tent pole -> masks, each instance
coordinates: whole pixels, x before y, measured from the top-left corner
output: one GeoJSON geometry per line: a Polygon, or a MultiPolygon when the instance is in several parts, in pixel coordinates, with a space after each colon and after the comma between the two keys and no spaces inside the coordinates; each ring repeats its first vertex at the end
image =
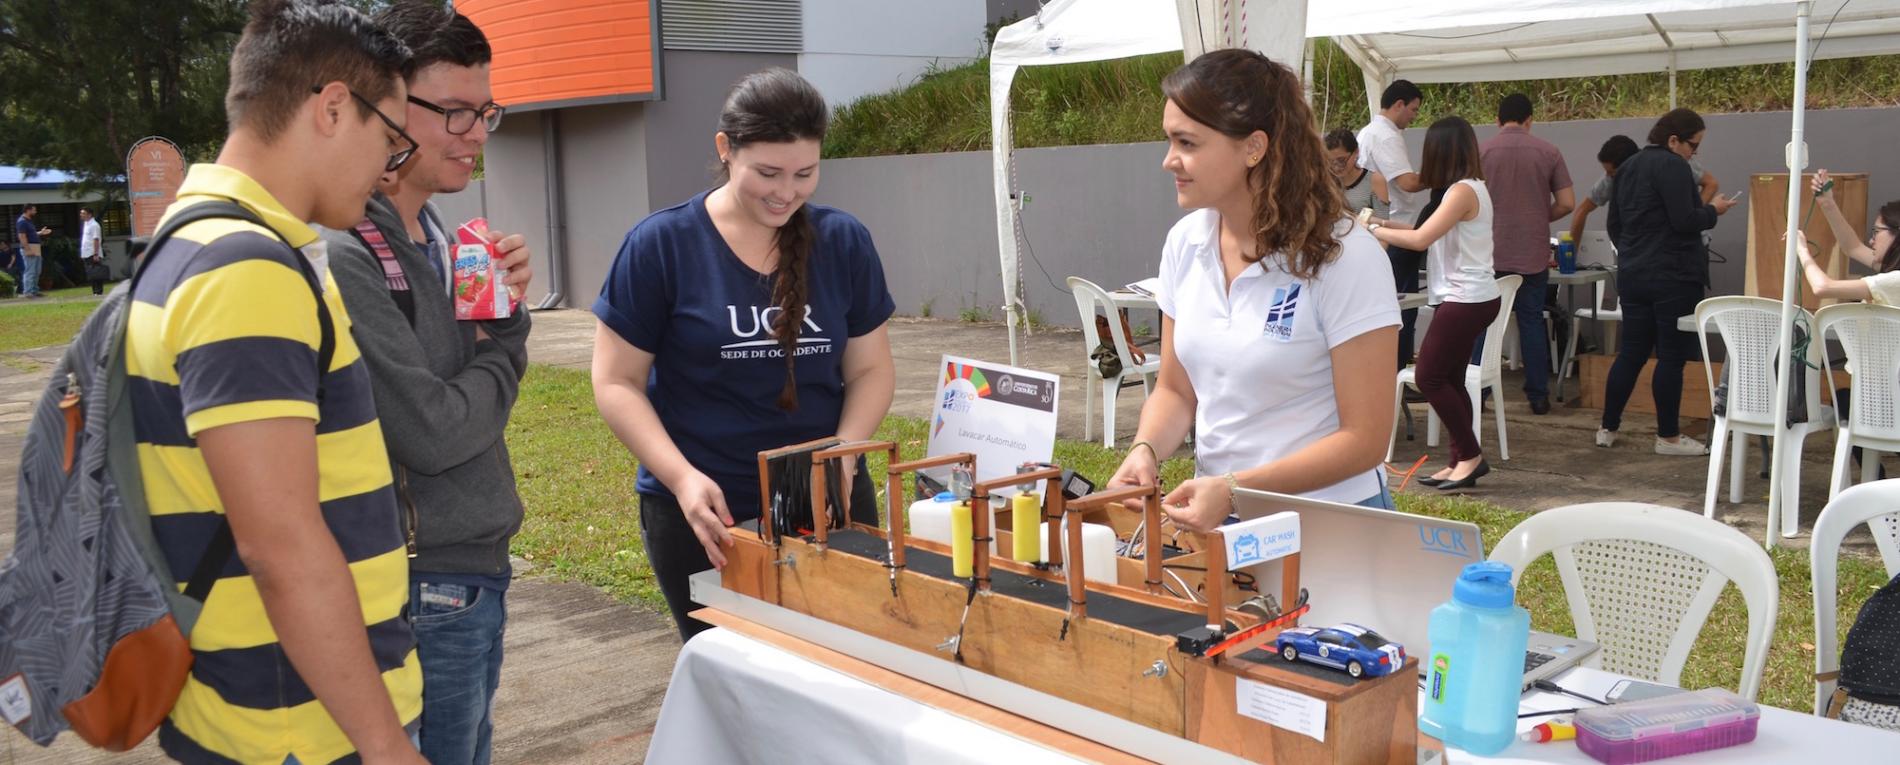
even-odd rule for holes
{"type": "MultiPolygon", "coordinates": [[[[1781,315],[1778,336],[1773,423],[1786,423],[1789,406],[1787,398],[1792,373],[1806,374],[1805,367],[1794,365],[1792,358],[1792,325],[1799,296],[1796,249],[1801,233],[1799,217],[1800,201],[1803,197],[1802,170],[1806,167],[1805,121],[1811,2],[1801,2],[1797,4],[1794,97],[1791,136],[1786,152],[1789,181],[1781,315]]],[[[1765,544],[1772,550],[1778,525],[1783,536],[1794,536],[1799,524],[1799,507],[1782,507],[1782,487],[1785,481],[1799,481],[1799,474],[1784,474],[1781,456],[1784,449],[1799,448],[1801,443],[1780,437],[1778,428],[1772,447],[1770,492],[1765,544]]],[[[1809,412],[1810,418],[1818,416],[1818,412],[1809,412]]],[[[1810,342],[1815,342],[1810,326],[1810,342]]]]}
{"type": "Polygon", "coordinates": [[[1303,49],[1302,77],[1306,101],[1311,105],[1314,94],[1314,74],[1315,38],[1308,37],[1305,41],[1303,49]]]}
{"type": "Polygon", "coordinates": [[[1672,60],[1668,73],[1669,77],[1669,106],[1672,111],[1678,107],[1678,81],[1677,70],[1674,60],[1673,51],[1671,56],[1672,60]]]}

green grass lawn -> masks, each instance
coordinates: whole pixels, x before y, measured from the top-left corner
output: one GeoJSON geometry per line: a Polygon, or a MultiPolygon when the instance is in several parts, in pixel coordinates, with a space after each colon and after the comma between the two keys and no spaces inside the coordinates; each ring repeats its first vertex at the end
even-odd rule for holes
{"type": "MultiPolygon", "coordinates": [[[[0,352],[18,351],[68,342],[98,304],[92,300],[57,302],[51,299],[32,300],[14,298],[0,303],[0,352]]],[[[88,294],[89,288],[80,288],[88,294]]]]}
{"type": "MultiPolygon", "coordinates": [[[[597,415],[587,374],[537,365],[528,375],[510,427],[509,440],[528,513],[513,549],[542,572],[602,587],[618,599],[664,608],[640,542],[634,483],[634,461],[597,415]]],[[[1813,607],[1806,554],[1778,549],[1773,555],[1782,583],[1780,612],[1760,699],[1764,703],[1805,712],[1811,705],[1813,607]]],[[[1682,677],[1684,687],[1737,686],[1745,637],[1747,615],[1738,592],[1731,585],[1712,615],[1682,677]]],[[[1520,513],[1466,498],[1399,496],[1400,507],[1406,511],[1472,522],[1480,526],[1484,539],[1495,543],[1524,516],[1520,513]]],[[[1567,634],[1573,627],[1554,565],[1546,558],[1531,567],[1522,580],[1519,601],[1530,610],[1536,629],[1567,634]]],[[[1885,579],[1877,563],[1850,557],[1841,562],[1842,633],[1861,604],[1885,579]]],[[[1102,482],[1111,474],[1122,456],[1090,443],[1062,440],[1056,446],[1056,461],[1102,482]]],[[[894,417],[886,420],[878,438],[898,441],[905,459],[921,456],[925,446],[926,422],[894,417]]],[[[1178,458],[1164,465],[1164,481],[1171,485],[1189,476],[1192,464],[1178,458]]],[[[882,470],[882,458],[873,460],[872,470],[882,470]]]]}

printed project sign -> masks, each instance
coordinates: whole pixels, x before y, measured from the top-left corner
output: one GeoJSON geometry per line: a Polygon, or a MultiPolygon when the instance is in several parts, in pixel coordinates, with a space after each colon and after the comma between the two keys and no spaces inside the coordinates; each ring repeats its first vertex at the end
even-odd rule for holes
{"type": "Polygon", "coordinates": [[[1272,515],[1220,527],[1226,547],[1228,570],[1236,570],[1252,565],[1277,559],[1301,551],[1299,516],[1296,512],[1284,511],[1272,515]]]}
{"type": "Polygon", "coordinates": [[[1023,462],[1046,462],[1052,458],[1056,429],[1060,376],[1019,368],[990,364],[946,355],[942,358],[927,453],[931,456],[969,451],[977,457],[977,481],[1013,474],[1023,462]]]}
{"type": "Polygon", "coordinates": [[[177,190],[182,184],[186,170],[185,163],[177,146],[169,140],[159,137],[149,137],[140,140],[128,151],[126,176],[131,209],[132,232],[134,236],[149,236],[155,233],[163,213],[175,200],[177,190]]]}

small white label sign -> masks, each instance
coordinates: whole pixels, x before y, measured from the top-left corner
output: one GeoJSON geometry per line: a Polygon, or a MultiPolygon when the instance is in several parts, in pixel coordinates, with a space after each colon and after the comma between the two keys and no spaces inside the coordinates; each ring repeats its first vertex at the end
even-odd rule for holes
{"type": "Polygon", "coordinates": [[[1237,713],[1271,725],[1310,737],[1323,743],[1325,738],[1327,708],[1324,701],[1299,693],[1239,677],[1237,681],[1237,713]]]}
{"type": "Polygon", "coordinates": [[[1278,559],[1301,551],[1299,515],[1291,511],[1284,511],[1260,518],[1220,527],[1224,540],[1228,570],[1237,570],[1243,567],[1278,559]]]}
{"type": "Polygon", "coordinates": [[[27,688],[24,676],[19,673],[0,683],[0,715],[4,717],[9,724],[17,725],[31,716],[31,695],[27,688]]]}

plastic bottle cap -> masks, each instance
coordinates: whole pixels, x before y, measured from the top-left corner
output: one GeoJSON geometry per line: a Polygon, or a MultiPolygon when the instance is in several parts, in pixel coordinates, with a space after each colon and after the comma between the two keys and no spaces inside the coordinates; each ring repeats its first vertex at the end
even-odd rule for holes
{"type": "Polygon", "coordinates": [[[943,491],[934,496],[932,500],[939,502],[952,502],[956,500],[956,496],[953,492],[947,491],[943,491]]]}
{"type": "Polygon", "coordinates": [[[1514,604],[1514,591],[1511,581],[1512,569],[1508,564],[1487,561],[1467,565],[1454,585],[1453,600],[1470,605],[1485,608],[1508,608],[1514,604]]]}

